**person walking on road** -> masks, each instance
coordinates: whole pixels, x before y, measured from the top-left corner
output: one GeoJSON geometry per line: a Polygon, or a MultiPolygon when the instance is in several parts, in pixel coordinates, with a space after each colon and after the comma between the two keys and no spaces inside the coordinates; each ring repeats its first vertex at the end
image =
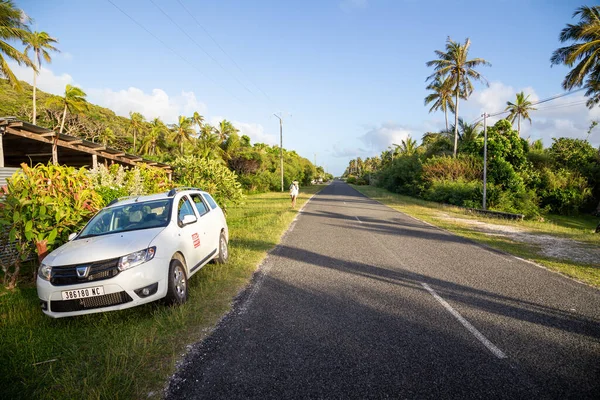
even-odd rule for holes
{"type": "Polygon", "coordinates": [[[292,205],[292,208],[295,208],[296,202],[297,197],[299,193],[299,190],[298,181],[293,181],[289,188],[290,192],[291,201],[292,205]]]}

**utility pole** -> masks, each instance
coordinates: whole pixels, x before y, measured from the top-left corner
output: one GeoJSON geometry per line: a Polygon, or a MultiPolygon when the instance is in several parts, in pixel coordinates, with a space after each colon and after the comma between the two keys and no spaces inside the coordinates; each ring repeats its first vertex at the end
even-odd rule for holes
{"type": "Polygon", "coordinates": [[[279,119],[280,124],[280,160],[281,180],[281,192],[284,192],[284,179],[283,160],[283,156],[282,135],[282,117],[276,114],[272,114],[275,116],[279,119]]]}
{"type": "Polygon", "coordinates": [[[488,114],[484,112],[482,116],[484,120],[484,155],[483,178],[483,204],[482,206],[483,210],[486,210],[486,201],[487,179],[487,120],[488,114]]]}

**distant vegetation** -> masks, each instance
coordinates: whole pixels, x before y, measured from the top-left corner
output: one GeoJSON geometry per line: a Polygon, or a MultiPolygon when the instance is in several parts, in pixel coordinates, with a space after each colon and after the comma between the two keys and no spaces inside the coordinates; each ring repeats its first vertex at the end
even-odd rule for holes
{"type": "MultiPolygon", "coordinates": [[[[425,98],[425,105],[431,105],[430,112],[441,110],[445,115],[446,127],[438,132],[428,132],[424,134],[420,145],[410,137],[382,152],[379,156],[351,160],[344,174],[350,183],[364,184],[371,183],[394,192],[454,205],[481,208],[483,204],[483,175],[484,133],[481,119],[468,123],[459,116],[459,101],[468,99],[473,90],[471,80],[487,82],[475,67],[491,65],[484,59],[469,57],[470,40],[460,43],[447,38],[445,51],[437,50],[435,59],[426,63],[435,70],[427,79],[431,93],[425,98]],[[454,113],[454,124],[448,126],[448,111],[454,113]]],[[[578,213],[600,213],[600,150],[593,148],[587,139],[599,122],[591,120],[586,139],[554,138],[552,144],[546,149],[541,141],[531,142],[520,137],[521,121],[531,121],[531,115],[536,112],[535,104],[521,91],[514,101],[507,101],[506,118],[487,128],[487,207],[494,210],[519,213],[535,218],[547,213],[570,215],[578,213]],[[516,121],[517,130],[512,129],[516,121]]],[[[563,29],[559,37],[561,42],[573,42],[553,52],[551,64],[563,64],[572,68],[561,84],[565,90],[584,88],[588,107],[592,108],[600,104],[600,6],[588,7],[584,6],[577,9],[573,16],[580,21],[563,29]]]]}

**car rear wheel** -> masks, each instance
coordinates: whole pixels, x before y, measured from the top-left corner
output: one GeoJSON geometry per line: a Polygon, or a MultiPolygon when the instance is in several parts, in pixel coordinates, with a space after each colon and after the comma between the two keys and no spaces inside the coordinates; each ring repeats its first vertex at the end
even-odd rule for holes
{"type": "Polygon", "coordinates": [[[225,235],[226,234],[222,231],[220,234],[219,243],[219,253],[215,261],[220,264],[224,264],[228,261],[229,255],[228,248],[228,244],[225,235]]]}
{"type": "Polygon", "coordinates": [[[184,266],[180,260],[175,259],[170,262],[169,272],[167,294],[165,298],[165,302],[170,305],[182,304],[186,302],[188,295],[188,291],[187,278],[184,266]]]}

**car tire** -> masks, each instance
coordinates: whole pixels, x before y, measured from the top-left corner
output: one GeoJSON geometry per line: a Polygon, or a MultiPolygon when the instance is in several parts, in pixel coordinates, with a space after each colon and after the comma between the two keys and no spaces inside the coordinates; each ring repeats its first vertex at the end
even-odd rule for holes
{"type": "Polygon", "coordinates": [[[183,263],[180,260],[174,259],[170,262],[167,293],[164,301],[169,305],[174,305],[183,304],[187,301],[188,293],[187,277],[183,263]]]}
{"type": "Polygon", "coordinates": [[[224,232],[222,231],[221,231],[219,239],[219,250],[218,255],[215,259],[216,263],[221,264],[226,264],[229,258],[229,253],[227,240],[224,232]]]}

